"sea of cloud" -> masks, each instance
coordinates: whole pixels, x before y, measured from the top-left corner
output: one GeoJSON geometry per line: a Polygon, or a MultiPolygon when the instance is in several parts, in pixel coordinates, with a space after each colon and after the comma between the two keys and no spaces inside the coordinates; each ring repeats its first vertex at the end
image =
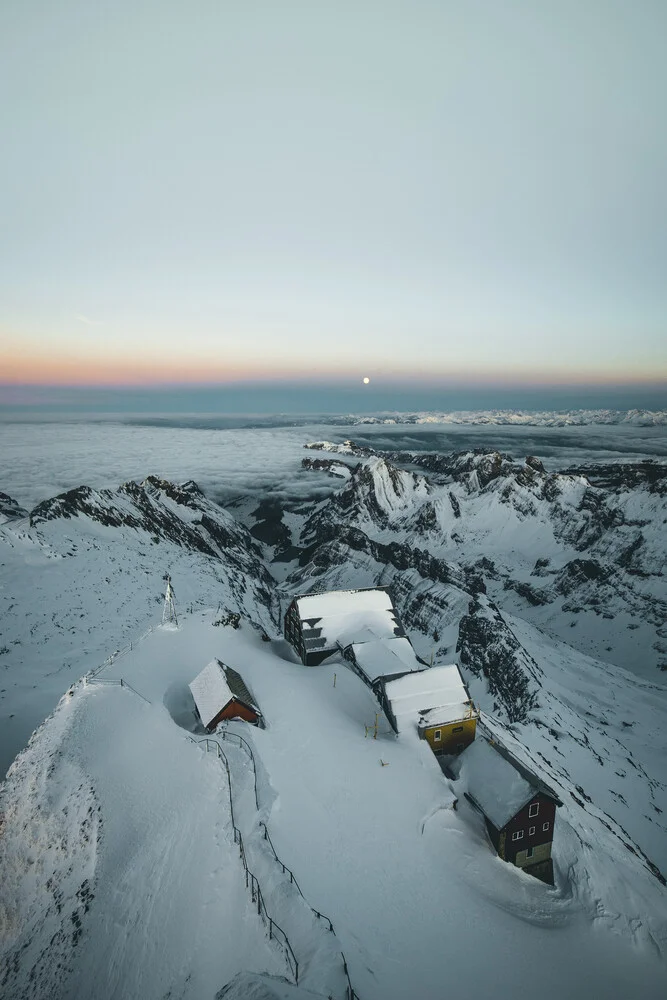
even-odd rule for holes
{"type": "Polygon", "coordinates": [[[649,459],[667,460],[667,431],[662,426],[589,426],[555,427],[424,425],[353,425],[312,422],[285,427],[284,417],[252,427],[248,418],[196,421],[183,417],[122,417],[115,419],[91,419],[3,422],[0,426],[0,489],[29,509],[44,499],[83,484],[96,488],[113,487],[129,479],[140,480],[151,474],[175,481],[195,480],[209,497],[225,503],[241,496],[275,494],[307,497],[331,491],[332,481],[327,477],[300,469],[306,443],[315,440],[343,441],[348,438],[379,449],[448,452],[482,447],[507,452],[520,460],[530,453],[541,458],[550,471],[582,463],[627,461],[649,459]]]}

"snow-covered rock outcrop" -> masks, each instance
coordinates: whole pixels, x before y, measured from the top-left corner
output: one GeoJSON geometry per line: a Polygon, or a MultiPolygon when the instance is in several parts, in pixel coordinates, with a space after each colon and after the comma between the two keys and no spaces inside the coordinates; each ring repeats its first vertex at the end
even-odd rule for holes
{"type": "Polygon", "coordinates": [[[18,502],[8,495],[0,491],[0,524],[13,520],[24,518],[28,517],[28,512],[18,504],[18,502]]]}

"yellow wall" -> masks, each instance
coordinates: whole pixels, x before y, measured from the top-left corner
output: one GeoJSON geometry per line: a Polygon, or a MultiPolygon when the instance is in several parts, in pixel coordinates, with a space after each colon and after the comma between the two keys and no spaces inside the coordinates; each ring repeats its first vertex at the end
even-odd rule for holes
{"type": "Polygon", "coordinates": [[[535,864],[547,860],[551,857],[551,842],[534,847],[532,858],[528,859],[526,850],[518,852],[516,856],[515,863],[518,867],[523,867],[535,864]]]}
{"type": "Polygon", "coordinates": [[[444,753],[450,754],[457,752],[457,745],[462,744],[466,747],[475,740],[477,717],[468,719],[426,728],[421,731],[423,736],[428,742],[435,754],[444,753]],[[440,732],[440,740],[435,739],[436,732],[440,732]]]}

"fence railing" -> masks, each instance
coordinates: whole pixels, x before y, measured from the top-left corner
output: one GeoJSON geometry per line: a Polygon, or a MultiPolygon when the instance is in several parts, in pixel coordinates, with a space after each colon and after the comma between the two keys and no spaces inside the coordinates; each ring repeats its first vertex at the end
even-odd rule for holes
{"type": "Polygon", "coordinates": [[[116,650],[112,653],[100,664],[89,671],[85,676],[88,678],[94,678],[104,669],[114,663],[116,659],[125,655],[131,651],[154,631],[157,626],[152,625],[136,640],[131,641],[122,648],[116,650]]]}
{"type": "Polygon", "coordinates": [[[244,750],[251,760],[253,771],[253,783],[256,808],[259,809],[256,763],[253,751],[251,746],[246,739],[239,734],[228,730],[220,728],[216,735],[227,741],[233,742],[237,741],[240,748],[244,750]]]}
{"type": "Polygon", "coordinates": [[[281,867],[284,874],[289,875],[291,883],[294,884],[297,890],[317,918],[323,920],[328,926],[329,931],[335,934],[333,924],[329,917],[314,908],[306,899],[297,881],[296,877],[289,867],[280,859],[271,840],[266,823],[260,821],[259,825],[263,828],[264,834],[264,838],[268,843],[276,861],[281,867]]]}
{"type": "Polygon", "coordinates": [[[149,700],[126,681],[122,678],[118,679],[99,678],[86,675],[84,678],[84,683],[88,684],[90,683],[100,685],[117,685],[127,689],[139,697],[148,704],[152,704],[149,700]]]}
{"type": "MultiPolygon", "coordinates": [[[[329,917],[319,911],[310,904],[304,895],[292,870],[281,860],[276,851],[269,834],[267,824],[260,820],[259,824],[264,833],[264,838],[268,843],[275,860],[281,867],[284,874],[289,875],[290,881],[295,887],[304,901],[309,907],[314,915],[328,925],[328,930],[335,935],[334,926],[329,917]]],[[[215,735],[232,741],[236,739],[251,759],[253,767],[254,791],[256,806],[259,810],[257,782],[257,772],[255,758],[251,745],[239,734],[232,732],[227,729],[219,729],[215,735]]],[[[341,958],[347,983],[345,1000],[359,1000],[358,994],[354,991],[350,979],[347,963],[344,955],[341,950],[341,958]]],[[[228,772],[230,801],[230,807],[233,816],[233,808],[231,802],[231,780],[228,761],[223,755],[228,772]]],[[[210,742],[217,745],[215,740],[208,738],[198,741],[191,738],[193,742],[210,742]]]]}
{"type": "Polygon", "coordinates": [[[270,915],[266,907],[259,882],[255,875],[249,870],[241,832],[236,825],[234,817],[230,767],[226,755],[216,740],[205,738],[198,740],[191,737],[186,737],[189,741],[197,745],[205,745],[207,754],[213,746],[217,757],[223,764],[226,772],[229,796],[230,812],[235,843],[238,844],[245,874],[246,886],[250,891],[252,902],[256,904],[258,914],[263,918],[269,929],[269,938],[277,941],[281,947],[297,985],[299,980],[299,964],[290,942],[285,932],[270,915]]]}

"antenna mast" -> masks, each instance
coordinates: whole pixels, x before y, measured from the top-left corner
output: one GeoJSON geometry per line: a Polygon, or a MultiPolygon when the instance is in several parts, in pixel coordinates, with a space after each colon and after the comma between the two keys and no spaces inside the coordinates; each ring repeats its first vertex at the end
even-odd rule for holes
{"type": "Polygon", "coordinates": [[[167,583],[162,618],[162,624],[173,623],[178,627],[178,621],[175,606],[173,589],[171,585],[171,578],[168,573],[166,577],[167,583]]]}

